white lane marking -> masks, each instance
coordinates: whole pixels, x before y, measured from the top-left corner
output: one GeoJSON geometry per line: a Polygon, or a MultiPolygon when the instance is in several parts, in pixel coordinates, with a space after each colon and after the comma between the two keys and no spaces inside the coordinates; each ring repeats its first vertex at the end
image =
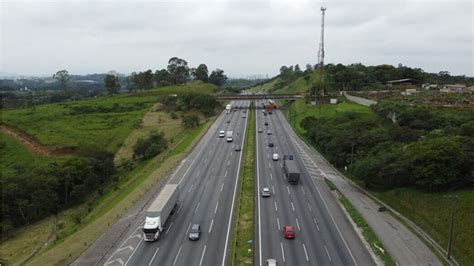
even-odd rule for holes
{"type": "Polygon", "coordinates": [[[271,168],[271,164],[269,162],[268,167],[271,168]]]}
{"type": "Polygon", "coordinates": [[[211,173],[214,172],[215,168],[213,167],[212,166],[211,173]]]}
{"type": "Polygon", "coordinates": [[[191,191],[194,185],[195,184],[192,184],[188,191],[188,193],[191,191]]]}
{"type": "Polygon", "coordinates": [[[199,266],[201,266],[203,261],[204,256],[206,251],[206,245],[204,245],[203,253],[202,253],[199,266]]]}
{"type": "Polygon", "coordinates": [[[187,231],[188,233],[191,226],[191,222],[190,222],[187,229],[187,231]]]}
{"type": "Polygon", "coordinates": [[[313,218],[313,220],[316,226],[318,231],[320,231],[318,224],[315,218],[313,218]]]}
{"type": "Polygon", "coordinates": [[[296,223],[299,231],[301,231],[301,229],[299,223],[298,218],[296,218],[296,223]]]}
{"type": "Polygon", "coordinates": [[[194,213],[196,213],[197,212],[200,205],[200,203],[199,201],[197,205],[194,213]]]}
{"type": "Polygon", "coordinates": [[[213,224],[213,218],[211,221],[210,227],[208,233],[210,234],[212,230],[213,224]]]}
{"type": "Polygon", "coordinates": [[[232,151],[230,154],[231,158],[233,154],[233,153],[232,151]]]}
{"type": "Polygon", "coordinates": [[[230,160],[229,160],[227,165],[229,166],[230,164],[230,160]]]}
{"type": "Polygon", "coordinates": [[[127,260],[125,263],[125,266],[126,266],[135,253],[139,248],[139,246],[140,246],[142,242],[143,242],[145,241],[140,241],[136,248],[134,249],[131,255],[127,260]]]}
{"type": "Polygon", "coordinates": [[[227,175],[227,169],[224,175],[225,178],[227,175]]]}
{"type": "Polygon", "coordinates": [[[289,195],[290,193],[290,191],[288,186],[286,186],[288,193],[289,195]]]}
{"type": "Polygon", "coordinates": [[[272,175],[272,173],[270,173],[270,177],[272,181],[273,180],[272,175]]]}
{"type": "Polygon", "coordinates": [[[179,256],[180,252],[182,248],[182,245],[181,245],[175,258],[173,264],[173,266],[175,265],[179,256]]]}
{"type": "Polygon", "coordinates": [[[337,230],[339,235],[341,238],[353,261],[356,266],[357,264],[357,263],[351,251],[348,246],[348,245],[343,236],[338,226],[335,221],[333,216],[328,207],[327,204],[315,182],[314,179],[311,179],[313,183],[316,188],[319,195],[322,200],[325,207],[329,214],[331,219],[337,230]]]}
{"type": "Polygon", "coordinates": [[[272,186],[272,190],[273,194],[275,194],[275,190],[273,184],[272,186]]]}
{"type": "MultiPolygon", "coordinates": [[[[260,197],[257,197],[258,217],[258,241],[259,253],[258,251],[259,257],[259,262],[258,266],[262,266],[262,255],[261,226],[261,214],[260,201],[260,197]]],[[[260,156],[256,156],[257,176],[257,191],[260,191],[260,184],[259,165],[259,157],[260,156]]],[[[260,137],[256,136],[256,154],[258,155],[259,153],[259,138],[260,137]]],[[[255,122],[256,129],[258,126],[257,121],[258,119],[257,110],[255,110],[256,117],[255,122]]]]}
{"type": "Polygon", "coordinates": [[[283,261],[284,263],[285,261],[285,255],[283,247],[282,242],[280,242],[282,255],[283,261]]]}
{"type": "Polygon", "coordinates": [[[275,210],[278,211],[277,206],[276,200],[274,203],[275,210]]]}
{"type": "Polygon", "coordinates": [[[174,223],[175,222],[171,222],[171,223],[168,228],[166,232],[167,235],[168,233],[169,232],[171,228],[174,223]]]}
{"type": "Polygon", "coordinates": [[[220,192],[222,192],[224,185],[224,183],[222,183],[221,187],[220,192]]]}
{"type": "Polygon", "coordinates": [[[310,212],[312,212],[312,209],[308,201],[307,204],[307,205],[310,212]]]}
{"type": "Polygon", "coordinates": [[[304,187],[301,187],[301,189],[304,196],[305,192],[304,187]]]}
{"type": "Polygon", "coordinates": [[[304,243],[302,244],[306,258],[307,261],[309,261],[309,259],[307,251],[304,243]]]}
{"type": "Polygon", "coordinates": [[[277,217],[277,223],[278,229],[280,232],[281,229],[280,224],[279,217],[277,217]]]}
{"type": "Polygon", "coordinates": [[[219,202],[217,202],[217,205],[216,203],[214,214],[216,213],[219,205],[219,202]]]}
{"type": "Polygon", "coordinates": [[[158,252],[160,248],[161,247],[158,247],[154,254],[149,263],[149,266],[151,266],[154,259],[158,252]]]}
{"type": "Polygon", "coordinates": [[[331,257],[325,244],[324,247],[326,251],[327,255],[329,259],[329,261],[332,261],[331,257]]]}
{"type": "MultiPolygon", "coordinates": [[[[226,238],[223,255],[222,266],[226,265],[225,264],[226,257],[229,238],[232,221],[234,207],[237,190],[237,187],[238,183],[236,180],[234,187],[231,209],[229,216],[228,228],[227,231],[226,238]]],[[[236,179],[237,181],[240,174],[240,169],[243,153],[242,151],[240,154],[238,166],[236,175],[236,179]]],[[[244,126],[242,139],[245,140],[246,131],[247,123],[248,119],[245,119],[245,126],[244,126]]]]}
{"type": "Polygon", "coordinates": [[[295,211],[295,208],[293,202],[291,202],[292,210],[295,211]]]}

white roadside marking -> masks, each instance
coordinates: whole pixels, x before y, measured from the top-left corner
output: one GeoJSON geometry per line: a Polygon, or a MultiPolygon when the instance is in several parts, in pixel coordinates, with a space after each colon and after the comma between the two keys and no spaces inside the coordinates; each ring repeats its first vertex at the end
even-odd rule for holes
{"type": "Polygon", "coordinates": [[[290,191],[288,186],[286,186],[288,193],[289,195],[290,193],[290,191]]]}
{"type": "Polygon", "coordinates": [[[280,242],[282,255],[283,261],[284,263],[285,261],[285,255],[283,247],[282,242],[280,242]]]}
{"type": "Polygon", "coordinates": [[[275,190],[273,184],[272,186],[272,190],[273,194],[275,194],[275,190]]]}
{"type": "Polygon", "coordinates": [[[212,230],[213,222],[213,218],[211,221],[210,227],[208,233],[210,234],[212,230]]]}
{"type": "Polygon", "coordinates": [[[219,205],[219,203],[218,201],[215,208],[214,215],[216,213],[219,205]]]}
{"type": "Polygon", "coordinates": [[[199,201],[197,205],[194,213],[196,213],[197,212],[200,205],[200,203],[199,201]]]}
{"type": "Polygon", "coordinates": [[[281,230],[279,218],[277,216],[277,222],[278,230],[280,231],[281,230]]]}
{"type": "Polygon", "coordinates": [[[325,244],[324,247],[326,251],[327,255],[329,259],[329,261],[332,261],[331,257],[325,244]]]}
{"type": "Polygon", "coordinates": [[[296,223],[299,231],[301,231],[301,229],[299,223],[298,218],[296,218],[296,223]]]}
{"type": "Polygon", "coordinates": [[[168,228],[166,232],[167,235],[168,233],[169,232],[171,228],[174,223],[175,222],[171,222],[171,223],[168,228]]]}
{"type": "Polygon", "coordinates": [[[201,266],[203,261],[204,256],[206,251],[206,245],[204,245],[204,247],[203,252],[201,256],[200,263],[199,265],[201,266]]]}
{"type": "Polygon", "coordinates": [[[135,253],[138,249],[142,242],[143,242],[145,241],[140,241],[136,248],[135,248],[130,256],[125,263],[125,266],[126,266],[135,253]]]}
{"type": "Polygon", "coordinates": [[[149,266],[151,266],[155,257],[157,254],[160,248],[161,247],[158,247],[154,254],[149,263],[149,266]]]}
{"type": "Polygon", "coordinates": [[[278,211],[277,206],[276,200],[274,203],[275,210],[278,211]]]}
{"type": "Polygon", "coordinates": [[[307,251],[304,243],[302,244],[306,258],[307,261],[309,261],[309,259],[307,251]]]}
{"type": "Polygon", "coordinates": [[[116,259],[108,262],[103,265],[108,265],[114,263],[114,262],[118,262],[120,265],[124,265],[123,260],[119,258],[120,259],[116,259]]]}
{"type": "Polygon", "coordinates": [[[182,245],[181,245],[175,258],[173,264],[173,266],[175,265],[179,256],[180,252],[182,248],[182,245]]]}
{"type": "Polygon", "coordinates": [[[295,208],[293,202],[291,202],[292,210],[295,211],[295,208]]]}

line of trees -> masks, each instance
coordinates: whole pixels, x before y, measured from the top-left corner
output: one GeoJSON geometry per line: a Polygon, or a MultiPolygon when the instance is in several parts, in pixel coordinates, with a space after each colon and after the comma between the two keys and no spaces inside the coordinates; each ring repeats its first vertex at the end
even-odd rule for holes
{"type": "Polygon", "coordinates": [[[330,119],[318,119],[314,117],[307,117],[301,121],[301,125],[306,131],[307,136],[328,158],[332,163],[341,168],[347,166],[354,176],[364,181],[368,187],[388,188],[403,187],[415,187],[422,190],[431,191],[442,191],[461,188],[474,185],[474,118],[472,113],[467,110],[448,110],[425,106],[419,107],[404,105],[388,101],[384,101],[372,107],[379,117],[369,117],[352,113],[340,113],[330,119]],[[396,124],[390,124],[382,118],[393,117],[396,113],[396,124]]]}

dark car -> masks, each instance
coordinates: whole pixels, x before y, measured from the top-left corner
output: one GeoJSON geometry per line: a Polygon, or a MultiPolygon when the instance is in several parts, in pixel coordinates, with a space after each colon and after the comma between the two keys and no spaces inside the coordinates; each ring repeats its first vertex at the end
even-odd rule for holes
{"type": "Polygon", "coordinates": [[[274,147],[274,143],[273,142],[269,142],[268,146],[270,147],[274,147]]]}
{"type": "Polygon", "coordinates": [[[237,144],[235,147],[235,151],[241,151],[241,146],[237,144]]]}
{"type": "Polygon", "coordinates": [[[284,226],[283,229],[283,234],[285,238],[289,239],[293,239],[295,236],[295,231],[293,226],[284,226]]]}
{"type": "Polygon", "coordinates": [[[268,126],[268,122],[265,122],[264,125],[267,126],[268,126]]]}
{"type": "Polygon", "coordinates": [[[200,229],[200,225],[198,224],[193,224],[189,232],[189,239],[195,241],[193,240],[198,240],[200,236],[201,231],[200,229]]]}

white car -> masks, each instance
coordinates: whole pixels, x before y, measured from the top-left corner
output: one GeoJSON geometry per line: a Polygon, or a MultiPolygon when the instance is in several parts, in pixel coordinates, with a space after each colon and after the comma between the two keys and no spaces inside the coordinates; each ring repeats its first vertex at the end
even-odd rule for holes
{"type": "Polygon", "coordinates": [[[279,154],[275,153],[272,155],[273,162],[274,161],[278,161],[280,157],[279,158],[279,154]]]}
{"type": "Polygon", "coordinates": [[[225,132],[226,131],[222,130],[220,131],[219,132],[219,137],[221,138],[225,137],[225,132]]]}
{"type": "Polygon", "coordinates": [[[263,188],[261,193],[262,197],[270,197],[271,195],[269,188],[263,188]]]}

